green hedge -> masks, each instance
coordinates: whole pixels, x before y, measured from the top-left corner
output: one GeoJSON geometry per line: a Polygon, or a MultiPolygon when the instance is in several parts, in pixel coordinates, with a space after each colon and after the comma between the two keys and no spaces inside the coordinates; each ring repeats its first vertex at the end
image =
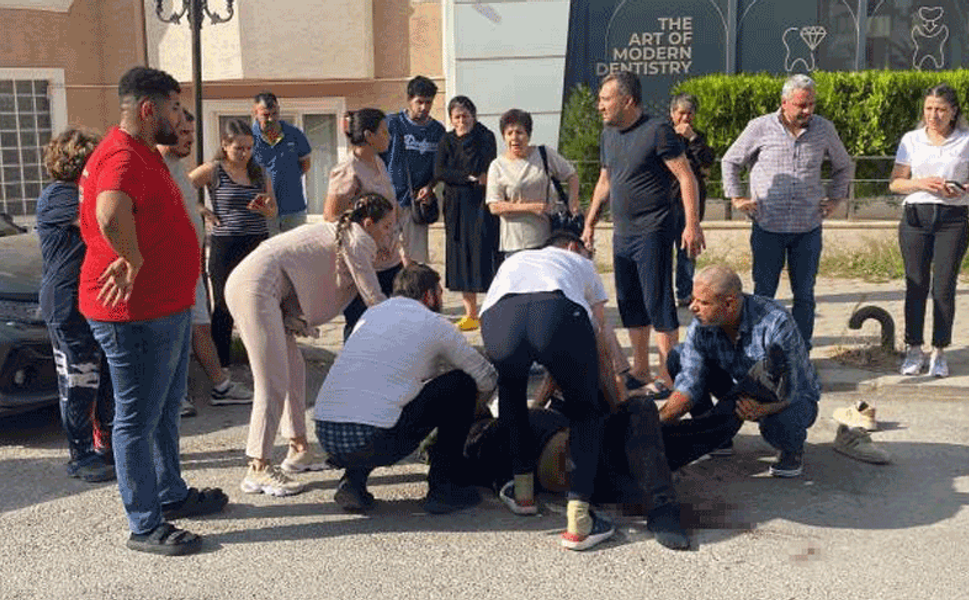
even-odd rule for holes
{"type": "MultiPolygon", "coordinates": [[[[944,81],[956,89],[965,111],[969,114],[969,69],[939,72],[899,71],[817,72],[811,74],[818,87],[816,112],[834,123],[849,153],[854,156],[894,156],[902,135],[916,126],[921,117],[921,100],[926,89],[944,81]]],[[[779,108],[781,88],[786,77],[763,74],[716,74],[687,80],[676,86],[671,93],[687,92],[696,96],[700,104],[695,126],[707,134],[709,142],[718,156],[722,155],[751,119],[779,108]]],[[[577,86],[570,94],[563,111],[558,147],[563,155],[576,162],[582,184],[582,200],[588,201],[598,175],[598,140],[602,125],[596,107],[595,92],[584,86],[577,86]]],[[[858,179],[886,179],[892,166],[890,161],[858,162],[856,175],[858,179]]],[[[856,186],[856,196],[888,194],[883,183],[856,186]]],[[[708,192],[711,197],[721,196],[719,162],[708,180],[708,192]]]]}

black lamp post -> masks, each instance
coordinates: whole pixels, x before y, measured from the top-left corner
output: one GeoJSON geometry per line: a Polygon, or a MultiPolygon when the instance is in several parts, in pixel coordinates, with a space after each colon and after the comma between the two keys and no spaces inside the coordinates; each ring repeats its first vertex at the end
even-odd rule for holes
{"type": "MultiPolygon", "coordinates": [[[[222,16],[218,13],[210,11],[207,0],[181,0],[181,10],[176,10],[174,5],[171,13],[166,16],[163,10],[163,0],[155,0],[156,15],[163,22],[177,24],[186,16],[192,29],[192,62],[196,134],[196,156],[197,164],[204,163],[202,141],[203,122],[202,113],[202,95],[201,30],[203,18],[207,16],[212,24],[217,24],[229,21],[234,15],[233,0],[224,0],[226,7],[226,17],[222,16]]],[[[178,0],[173,0],[177,6],[178,0]]]]}

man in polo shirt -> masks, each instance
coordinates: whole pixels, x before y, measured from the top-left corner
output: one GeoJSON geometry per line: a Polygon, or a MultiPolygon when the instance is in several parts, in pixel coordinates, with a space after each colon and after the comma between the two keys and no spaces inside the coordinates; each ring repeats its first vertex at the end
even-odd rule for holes
{"type": "Polygon", "coordinates": [[[605,77],[599,93],[599,109],[605,125],[601,137],[601,168],[584,228],[583,239],[588,246],[593,243],[594,226],[605,200],[609,198],[613,223],[613,254],[618,306],[623,325],[628,328],[633,352],[633,365],[627,378],[627,388],[641,387],[649,377],[649,337],[651,328],[656,331],[660,363],[659,377],[668,387],[672,382],[666,370],[666,357],[677,341],[679,324],[672,290],[672,265],[673,243],[679,243],[693,259],[704,249],[704,237],[699,223],[698,186],[682,141],[667,118],[646,116],[641,107],[641,85],[637,76],[627,71],[605,77]],[[677,212],[674,208],[673,181],[679,183],[685,223],[680,239],[676,240],[677,212]]]}
{"type": "Polygon", "coordinates": [[[409,81],[407,87],[407,105],[405,109],[387,117],[390,143],[386,152],[380,155],[386,164],[393,183],[400,212],[400,222],[403,248],[408,259],[423,263],[429,262],[428,245],[428,226],[414,223],[411,215],[413,203],[430,200],[435,182],[434,165],[438,144],[445,133],[443,125],[429,115],[439,88],[428,77],[418,76],[409,81]]]}
{"type": "Polygon", "coordinates": [[[732,199],[734,206],[748,215],[753,221],[750,240],[752,251],[752,271],[755,295],[773,299],[786,261],[793,297],[792,315],[810,351],[813,332],[815,307],[814,288],[822,246],[822,222],[846,196],[854,171],[853,163],[831,122],[814,114],[816,92],[813,80],[805,75],[794,75],[783,84],[780,110],[753,119],[722,158],[724,194],[732,199]],[[821,182],[821,167],[825,156],[831,160],[831,182],[826,194],[821,182]],[[749,191],[740,176],[745,166],[750,168],[749,191]]]}
{"type": "Polygon", "coordinates": [[[302,179],[303,175],[309,171],[311,164],[311,147],[304,133],[294,126],[280,119],[278,100],[272,92],[264,91],[255,96],[253,109],[254,121],[252,128],[254,142],[252,155],[256,162],[267,170],[271,179],[278,206],[277,226],[281,233],[306,223],[307,207],[302,179]]]}
{"type": "Polygon", "coordinates": [[[365,486],[373,468],[394,464],[411,453],[434,428],[439,432],[430,452],[430,467],[424,509],[430,513],[446,513],[477,504],[481,496],[468,479],[462,450],[475,415],[476,401],[490,398],[496,386],[496,374],[490,363],[468,343],[462,334],[440,314],[442,290],[439,275],[431,268],[415,262],[403,268],[395,277],[393,297],[367,310],[340,352],[320,390],[315,404],[316,436],[334,464],[345,469],[333,500],[350,513],[372,509],[375,499],[365,486]],[[439,374],[443,363],[447,372],[439,374]]]}
{"type": "Polygon", "coordinates": [[[118,483],[131,531],[127,546],[133,550],[170,555],[193,553],[201,547],[201,538],[171,525],[165,520],[220,511],[228,500],[222,490],[188,488],[181,475],[179,460],[179,410],[186,393],[192,307],[200,268],[200,248],[180,192],[154,144],[175,144],[182,113],[179,82],[163,71],[135,66],[121,78],[118,89],[122,114],[120,125],[111,129],[91,156],[79,180],[81,233],[87,248],[80,275],[79,306],[107,358],[114,388],[115,408],[113,447],[118,483]]]}

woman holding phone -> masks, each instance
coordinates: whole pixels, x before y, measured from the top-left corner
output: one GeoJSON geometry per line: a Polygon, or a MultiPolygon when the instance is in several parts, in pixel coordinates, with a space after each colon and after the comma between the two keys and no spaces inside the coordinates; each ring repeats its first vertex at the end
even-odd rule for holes
{"type": "Polygon", "coordinates": [[[901,367],[902,375],[919,375],[926,366],[926,355],[922,350],[926,300],[931,290],[933,301],[933,320],[932,349],[928,362],[928,374],[937,377],[947,377],[949,373],[943,350],[950,345],[955,309],[955,290],[960,267],[969,243],[969,196],[965,190],[969,178],[969,134],[956,91],[945,83],[929,89],[924,96],[923,117],[920,127],[905,134],[900,142],[889,186],[893,193],[905,195],[902,219],[899,226],[899,240],[906,276],[906,288],[904,309],[906,354],[901,367]]]}

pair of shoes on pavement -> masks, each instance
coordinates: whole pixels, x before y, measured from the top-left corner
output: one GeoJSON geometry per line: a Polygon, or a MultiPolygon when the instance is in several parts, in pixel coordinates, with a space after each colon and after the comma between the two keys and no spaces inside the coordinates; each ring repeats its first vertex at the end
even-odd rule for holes
{"type": "Polygon", "coordinates": [[[891,457],[889,453],[875,444],[867,430],[860,427],[850,427],[841,423],[838,428],[833,446],[835,451],[854,459],[873,464],[887,464],[891,462],[891,457]]]}
{"type": "Polygon", "coordinates": [[[835,409],[833,417],[836,422],[849,427],[859,427],[867,431],[875,431],[879,428],[876,419],[876,411],[875,407],[862,400],[858,400],[853,406],[835,409]]]}
{"type": "Polygon", "coordinates": [[[89,483],[97,483],[115,480],[116,476],[114,465],[103,455],[96,453],[91,453],[93,454],[77,460],[71,460],[66,467],[67,473],[70,477],[79,479],[89,483]]]}
{"type": "Polygon", "coordinates": [[[480,320],[466,315],[462,317],[455,323],[458,329],[465,332],[470,331],[474,331],[480,328],[480,320]]]}
{"type": "Polygon", "coordinates": [[[217,386],[213,386],[210,392],[210,403],[215,406],[252,404],[253,391],[243,384],[227,378],[223,383],[217,386]]]}
{"type": "Polygon", "coordinates": [[[919,375],[928,363],[928,374],[934,377],[941,378],[949,377],[949,370],[946,358],[944,352],[941,348],[933,348],[933,349],[927,361],[926,355],[919,346],[910,345],[908,347],[900,369],[902,375],[912,376],[919,375]]]}
{"type": "Polygon", "coordinates": [[[164,521],[150,531],[140,534],[132,533],[126,543],[126,547],[135,551],[168,556],[178,556],[196,553],[201,549],[202,539],[199,535],[176,527],[167,521],[185,517],[200,516],[219,512],[227,505],[228,496],[220,488],[207,488],[200,490],[196,488],[189,488],[188,493],[184,499],[178,502],[163,504],[162,509],[164,521]]]}

